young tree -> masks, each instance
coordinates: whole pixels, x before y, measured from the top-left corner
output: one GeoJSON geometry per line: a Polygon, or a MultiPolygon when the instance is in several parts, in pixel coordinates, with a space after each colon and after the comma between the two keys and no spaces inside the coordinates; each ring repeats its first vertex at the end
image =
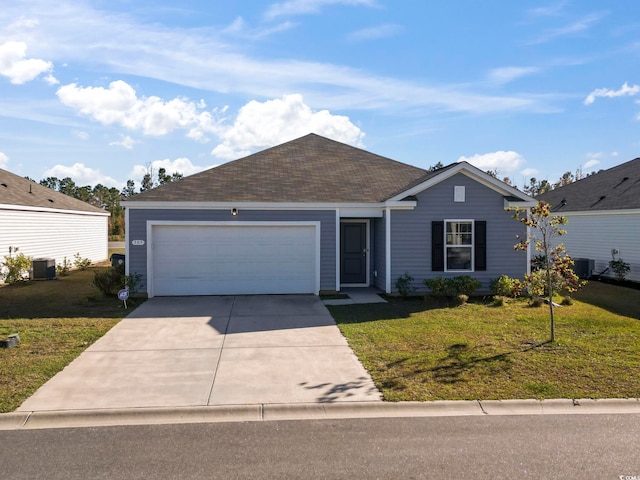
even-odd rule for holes
{"type": "Polygon", "coordinates": [[[525,277],[525,283],[533,295],[546,296],[549,306],[550,328],[550,341],[555,342],[555,327],[553,293],[563,290],[570,292],[576,291],[582,284],[574,272],[572,267],[574,263],[561,243],[554,245],[554,238],[567,233],[560,227],[568,222],[566,217],[551,214],[551,205],[542,201],[529,210],[515,207],[514,217],[535,232],[513,246],[517,250],[526,251],[530,243],[534,241],[535,249],[540,255],[540,268],[532,272],[525,277]]]}

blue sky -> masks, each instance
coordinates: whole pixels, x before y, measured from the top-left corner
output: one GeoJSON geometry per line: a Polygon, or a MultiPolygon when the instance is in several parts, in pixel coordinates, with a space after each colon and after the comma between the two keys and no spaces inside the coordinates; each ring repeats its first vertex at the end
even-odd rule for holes
{"type": "Polygon", "coordinates": [[[188,0],[88,0],[84,1],[14,0],[0,8],[0,168],[36,179],[71,176],[79,185],[123,186],[129,177],[139,182],[147,166],[189,174],[313,132],[422,168],[466,160],[484,169],[495,169],[521,187],[531,177],[556,181],[564,171],[591,171],[608,168],[640,156],[640,5],[630,0],[522,2],[461,0],[452,2],[368,0],[297,0],[224,2],[188,0]]]}

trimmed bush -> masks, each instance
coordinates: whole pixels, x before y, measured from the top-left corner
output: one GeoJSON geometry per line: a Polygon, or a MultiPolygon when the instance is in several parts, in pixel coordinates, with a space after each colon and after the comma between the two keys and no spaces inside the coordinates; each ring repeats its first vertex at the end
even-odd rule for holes
{"type": "Polygon", "coordinates": [[[573,301],[572,297],[567,295],[568,296],[563,297],[561,304],[561,305],[565,306],[569,306],[573,305],[573,301]]]}
{"type": "Polygon", "coordinates": [[[93,284],[105,295],[116,295],[119,290],[125,287],[125,283],[124,266],[122,265],[101,269],[97,269],[94,274],[93,284]]]}
{"type": "Polygon", "coordinates": [[[81,257],[79,252],[74,255],[74,266],[80,270],[84,270],[88,268],[91,264],[92,263],[90,259],[81,257]]]}
{"type": "Polygon", "coordinates": [[[468,297],[472,296],[481,286],[481,282],[480,281],[469,276],[457,276],[452,279],[453,281],[454,288],[457,294],[460,294],[466,296],[468,301],[468,297]]]}
{"type": "Polygon", "coordinates": [[[529,304],[531,308],[532,307],[535,308],[539,308],[543,306],[544,304],[544,299],[541,297],[537,296],[533,296],[529,304]]]}
{"type": "Polygon", "coordinates": [[[63,261],[61,264],[57,264],[56,267],[56,275],[59,276],[67,276],[70,270],[71,264],[67,259],[67,257],[64,257],[63,261]]]}
{"type": "Polygon", "coordinates": [[[397,278],[395,284],[396,288],[402,297],[406,297],[417,289],[411,285],[414,279],[407,271],[403,275],[397,278]]]}
{"type": "Polygon", "coordinates": [[[496,307],[500,307],[504,306],[507,302],[506,301],[506,297],[504,296],[496,295],[493,297],[492,304],[492,305],[496,307]]]}
{"type": "Polygon", "coordinates": [[[469,297],[467,295],[463,294],[459,294],[454,297],[454,303],[456,306],[460,306],[465,305],[468,301],[469,297]]]}
{"type": "Polygon", "coordinates": [[[448,298],[455,297],[458,295],[463,295],[467,297],[467,299],[474,294],[477,289],[481,287],[481,282],[468,276],[457,276],[452,278],[435,277],[435,278],[422,280],[423,282],[431,291],[431,295],[438,298],[448,298]]]}
{"type": "Polygon", "coordinates": [[[491,291],[494,295],[515,298],[519,296],[523,289],[523,283],[518,279],[510,277],[506,275],[501,275],[501,276],[491,281],[490,285],[491,291]]]}
{"type": "Polygon", "coordinates": [[[422,282],[431,290],[431,294],[435,297],[442,298],[453,297],[457,293],[452,279],[446,279],[442,277],[436,277],[432,279],[426,279],[422,282]]]}
{"type": "Polygon", "coordinates": [[[3,265],[0,269],[0,277],[5,283],[10,284],[16,283],[22,281],[28,280],[31,266],[31,259],[22,253],[20,253],[14,256],[5,256],[3,265]]]}

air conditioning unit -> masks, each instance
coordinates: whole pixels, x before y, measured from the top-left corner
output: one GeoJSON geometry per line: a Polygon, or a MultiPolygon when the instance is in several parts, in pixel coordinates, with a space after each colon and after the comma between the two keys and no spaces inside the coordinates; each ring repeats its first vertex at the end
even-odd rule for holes
{"type": "Polygon", "coordinates": [[[575,274],[581,279],[587,279],[591,277],[593,273],[594,269],[594,265],[595,261],[593,259],[581,258],[574,259],[574,265],[573,269],[575,274]]]}
{"type": "Polygon", "coordinates": [[[56,278],[56,272],[55,259],[45,258],[37,258],[32,260],[32,280],[51,280],[56,278]]]}

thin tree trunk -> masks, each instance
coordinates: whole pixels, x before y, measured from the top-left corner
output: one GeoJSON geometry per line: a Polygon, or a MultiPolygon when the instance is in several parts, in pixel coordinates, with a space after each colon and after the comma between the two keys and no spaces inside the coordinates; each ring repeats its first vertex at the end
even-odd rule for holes
{"type": "Polygon", "coordinates": [[[553,294],[553,288],[551,278],[551,274],[550,270],[547,271],[548,277],[548,290],[549,294],[548,296],[550,319],[550,341],[552,344],[555,340],[555,326],[554,317],[553,294]]]}

